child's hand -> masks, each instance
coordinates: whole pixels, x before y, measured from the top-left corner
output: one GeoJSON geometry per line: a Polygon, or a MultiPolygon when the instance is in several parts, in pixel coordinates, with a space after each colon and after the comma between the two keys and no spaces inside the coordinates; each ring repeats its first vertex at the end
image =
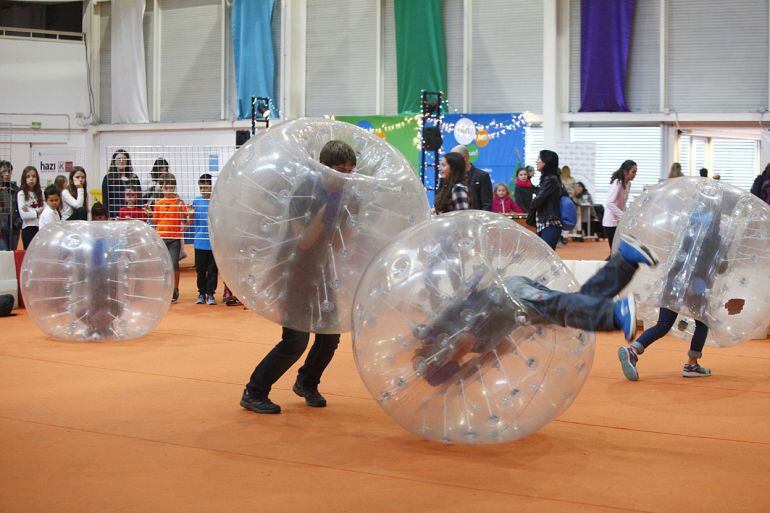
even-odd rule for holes
{"type": "Polygon", "coordinates": [[[22,207],[22,209],[24,212],[28,212],[29,210],[29,209],[26,205],[22,207]]]}

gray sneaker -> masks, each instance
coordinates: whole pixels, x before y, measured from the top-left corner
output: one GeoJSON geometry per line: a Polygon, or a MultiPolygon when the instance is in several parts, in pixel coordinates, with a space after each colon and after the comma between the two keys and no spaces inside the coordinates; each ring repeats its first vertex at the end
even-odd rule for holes
{"type": "Polygon", "coordinates": [[[215,298],[213,294],[211,295],[207,295],[206,297],[206,301],[205,301],[207,305],[215,305],[217,304],[215,298]]]}
{"type": "Polygon", "coordinates": [[[707,377],[711,375],[710,369],[702,367],[698,364],[685,364],[683,368],[682,375],[684,377],[707,377]]]}

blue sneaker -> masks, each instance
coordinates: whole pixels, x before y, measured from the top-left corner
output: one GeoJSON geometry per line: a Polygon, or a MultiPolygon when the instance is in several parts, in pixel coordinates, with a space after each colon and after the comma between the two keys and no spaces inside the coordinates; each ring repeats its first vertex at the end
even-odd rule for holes
{"type": "Polygon", "coordinates": [[[614,318],[616,326],[623,331],[625,339],[630,342],[635,339],[637,327],[636,308],[634,296],[632,295],[615,302],[614,311],[614,318]]]}
{"type": "Polygon", "coordinates": [[[630,381],[637,381],[639,377],[636,365],[638,361],[638,356],[633,347],[625,346],[618,348],[618,358],[619,358],[624,376],[630,381]]]}
{"type": "Polygon", "coordinates": [[[659,259],[653,250],[642,243],[634,237],[623,233],[621,236],[621,241],[618,247],[618,251],[627,263],[634,264],[643,264],[653,268],[658,265],[659,259]]]}

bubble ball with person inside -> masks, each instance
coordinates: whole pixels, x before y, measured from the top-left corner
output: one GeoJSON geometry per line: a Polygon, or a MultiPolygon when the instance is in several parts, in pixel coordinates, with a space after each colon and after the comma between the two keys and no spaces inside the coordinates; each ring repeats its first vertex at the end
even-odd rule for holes
{"type": "Polygon", "coordinates": [[[301,119],[274,126],[252,138],[226,164],[216,182],[209,209],[210,234],[215,257],[224,281],[244,304],[269,320],[296,330],[324,333],[340,333],[349,330],[353,296],[361,274],[374,255],[400,231],[428,219],[429,207],[424,188],[412,167],[398,151],[381,138],[352,124],[323,119],[301,119]],[[319,162],[322,149],[331,141],[341,141],[352,147],[356,161],[353,169],[335,170],[319,162]]]}
{"type": "Polygon", "coordinates": [[[353,313],[354,354],[359,373],[371,394],[392,418],[408,431],[428,439],[450,443],[487,444],[513,441],[533,433],[567,409],[583,386],[594,360],[595,340],[593,332],[542,323],[526,303],[527,278],[557,291],[576,292],[579,287],[572,274],[553,251],[533,233],[501,215],[477,211],[461,211],[443,215],[403,232],[375,258],[364,274],[356,295],[353,313]]]}
{"type": "Polygon", "coordinates": [[[155,328],[167,311],[173,290],[173,271],[169,254],[163,241],[152,228],[138,221],[63,221],[47,225],[36,235],[26,253],[20,275],[21,288],[28,313],[39,328],[53,338],[68,340],[89,340],[130,339],[144,336],[155,328]]]}
{"type": "Polygon", "coordinates": [[[695,327],[694,319],[709,326],[707,345],[728,347],[752,338],[765,338],[770,318],[770,216],[770,207],[751,194],[721,181],[696,177],[679,177],[647,188],[628,208],[618,228],[618,232],[633,235],[655,250],[660,258],[660,264],[655,269],[641,268],[631,285],[638,299],[638,315],[647,326],[657,323],[659,307],[665,307],[680,314],[672,330],[674,334],[689,339],[695,327]]]}

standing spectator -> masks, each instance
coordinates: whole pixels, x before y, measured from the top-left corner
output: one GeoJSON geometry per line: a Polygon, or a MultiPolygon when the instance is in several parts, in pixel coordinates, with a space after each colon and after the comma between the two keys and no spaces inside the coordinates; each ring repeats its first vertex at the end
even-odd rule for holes
{"type": "Polygon", "coordinates": [[[457,152],[451,152],[446,154],[442,157],[440,170],[441,176],[441,185],[436,195],[435,206],[435,212],[438,214],[459,210],[465,210],[471,208],[468,189],[464,179],[465,173],[465,162],[462,155],[457,152]]]}
{"type": "Polygon", "coordinates": [[[3,245],[8,250],[15,250],[18,245],[22,223],[22,219],[18,213],[18,207],[17,203],[19,188],[15,182],[11,181],[13,166],[9,161],[4,160],[0,162],[0,195],[2,198],[0,201],[0,232],[2,232],[4,241],[3,245]]]}
{"type": "Polygon", "coordinates": [[[160,181],[160,177],[169,171],[169,164],[167,160],[159,156],[154,162],[153,167],[150,173],[150,177],[153,183],[143,197],[143,203],[151,205],[154,201],[163,197],[163,193],[161,189],[160,181]]]}
{"type": "Polygon", "coordinates": [[[760,198],[770,205],[770,180],[766,180],[762,188],[760,198]]]}
{"type": "Polygon", "coordinates": [[[147,217],[143,208],[139,207],[139,190],[134,186],[127,186],[124,192],[126,204],[125,206],[121,207],[118,217],[121,220],[135,219],[145,223],[147,222],[147,217]]]}
{"type": "Polygon", "coordinates": [[[525,213],[529,212],[532,199],[535,190],[531,181],[528,169],[526,168],[520,168],[517,172],[517,176],[515,184],[516,186],[514,190],[514,199],[516,204],[520,206],[525,213]]]}
{"type": "Polygon", "coordinates": [[[667,178],[671,178],[682,177],[683,175],[681,167],[681,164],[678,162],[674,162],[671,166],[669,173],[667,178]]]}
{"type": "Polygon", "coordinates": [[[155,201],[153,207],[145,206],[145,212],[155,225],[156,230],[166,245],[169,252],[174,270],[174,290],[172,298],[172,303],[178,302],[179,292],[178,288],[180,275],[179,264],[181,249],[183,228],[189,221],[189,214],[185,204],[176,193],[176,177],[169,172],[161,176],[161,184],[164,197],[155,201]]]}
{"type": "Polygon", "coordinates": [[[39,221],[39,227],[41,230],[48,224],[62,220],[60,211],[61,205],[61,191],[54,185],[50,185],[45,188],[44,195],[46,204],[43,211],[40,216],[39,221]]]}
{"type": "Polygon", "coordinates": [[[85,168],[78,166],[74,166],[69,174],[69,184],[61,193],[62,203],[61,214],[63,219],[68,220],[88,220],[88,200],[86,175],[85,168]]]}
{"type": "Polygon", "coordinates": [[[138,176],[134,173],[131,162],[130,155],[124,150],[120,149],[113,153],[109,169],[102,182],[102,202],[107,210],[110,219],[117,218],[121,207],[125,206],[124,187],[131,185],[141,190],[141,185],[138,176]]]}
{"type": "Polygon", "coordinates": [[[212,186],[212,176],[207,173],[200,176],[198,183],[201,195],[194,199],[192,206],[194,210],[193,224],[192,229],[194,236],[194,243],[197,284],[199,294],[195,304],[201,304],[216,305],[215,294],[218,278],[218,269],[213,254],[209,236],[208,221],[208,212],[212,186]]]}
{"type": "Polygon", "coordinates": [[[492,184],[490,174],[475,167],[470,161],[470,156],[467,148],[461,144],[453,148],[452,151],[460,154],[464,160],[465,166],[465,174],[464,181],[468,188],[471,208],[481,210],[492,211],[492,184]]]}
{"type": "Polygon", "coordinates": [[[500,183],[495,186],[495,195],[493,199],[493,212],[505,214],[512,213],[523,213],[523,210],[511,199],[508,187],[502,183],[500,183]]]}
{"type": "Polygon", "coordinates": [[[21,189],[18,194],[17,202],[19,209],[19,214],[22,221],[22,232],[21,236],[24,249],[26,250],[39,229],[39,218],[43,211],[44,207],[44,200],[40,183],[38,170],[33,166],[28,166],[23,169],[21,180],[21,189]]]}
{"type": "Polygon", "coordinates": [[[63,191],[68,185],[68,181],[67,176],[63,175],[58,175],[55,179],[53,184],[61,191],[63,191]]]}
{"type": "Polygon", "coordinates": [[[568,194],[571,199],[575,200],[575,187],[576,181],[571,175],[571,170],[569,166],[566,165],[561,168],[561,176],[563,185],[568,194]]]}
{"type": "Polygon", "coordinates": [[[564,190],[561,180],[561,175],[558,164],[558,154],[550,150],[541,150],[536,165],[538,170],[541,174],[539,190],[531,203],[527,223],[535,227],[538,234],[554,251],[560,239],[562,228],[560,203],[561,195],[564,190]]]}
{"type": "Polygon", "coordinates": [[[752,194],[756,196],[761,198],[761,192],[766,181],[770,180],[770,163],[768,163],[763,172],[756,177],[754,181],[750,190],[752,194]]]}
{"type": "Polygon", "coordinates": [[[637,164],[631,160],[627,160],[622,163],[620,168],[612,175],[602,223],[604,232],[612,249],[615,232],[622,216],[625,210],[630,190],[630,183],[635,178],[637,171],[637,164]]]}

